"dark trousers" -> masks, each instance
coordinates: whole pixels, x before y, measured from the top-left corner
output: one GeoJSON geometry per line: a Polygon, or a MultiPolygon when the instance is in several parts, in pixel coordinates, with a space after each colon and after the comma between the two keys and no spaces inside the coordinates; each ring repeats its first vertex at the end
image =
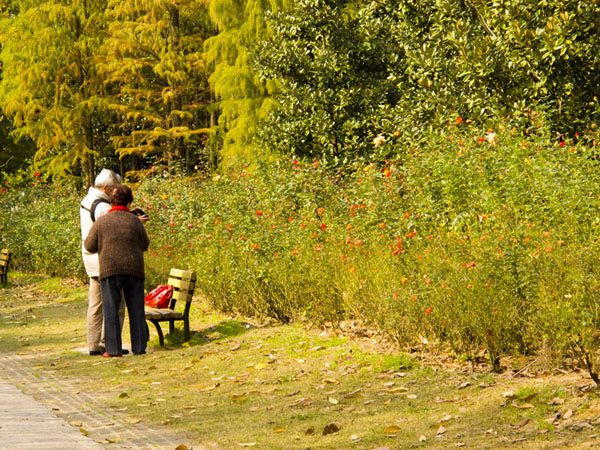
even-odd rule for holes
{"type": "Polygon", "coordinates": [[[141,354],[145,352],[149,336],[149,332],[145,318],[144,295],[144,280],[136,276],[122,275],[114,275],[101,280],[101,292],[104,315],[105,343],[105,348],[108,354],[115,355],[122,353],[121,329],[118,312],[121,299],[121,291],[124,295],[130,324],[130,335],[133,354],[141,354]]]}

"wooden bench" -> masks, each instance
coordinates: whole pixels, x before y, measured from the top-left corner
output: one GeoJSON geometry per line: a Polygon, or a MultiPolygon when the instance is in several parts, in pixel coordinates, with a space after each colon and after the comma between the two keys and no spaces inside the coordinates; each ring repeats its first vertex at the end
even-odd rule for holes
{"type": "Polygon", "coordinates": [[[7,283],[8,266],[10,261],[11,253],[9,249],[2,249],[0,252],[0,280],[5,286],[7,283]]]}
{"type": "Polygon", "coordinates": [[[184,333],[185,341],[190,341],[189,312],[195,287],[196,277],[195,272],[176,269],[171,269],[168,279],[167,284],[173,286],[173,295],[168,308],[158,309],[146,307],[145,314],[146,320],[150,321],[156,328],[158,333],[160,346],[164,346],[164,336],[159,322],[169,322],[169,333],[174,333],[175,321],[183,321],[184,325],[184,333]],[[179,303],[179,309],[175,309],[179,303]]]}

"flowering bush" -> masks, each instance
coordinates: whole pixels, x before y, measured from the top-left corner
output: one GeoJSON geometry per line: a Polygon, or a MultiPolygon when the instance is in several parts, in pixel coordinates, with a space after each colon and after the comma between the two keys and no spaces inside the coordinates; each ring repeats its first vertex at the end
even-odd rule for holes
{"type": "MultiPolygon", "coordinates": [[[[333,168],[325,161],[286,160],[251,169],[241,166],[229,175],[198,181],[165,177],[145,179],[135,190],[135,202],[151,216],[146,226],[152,242],[146,261],[148,287],[164,281],[171,266],[194,270],[198,275],[197,289],[217,308],[289,321],[302,316],[314,321],[336,321],[353,315],[375,326],[403,346],[425,341],[449,345],[461,357],[474,358],[484,347],[494,368],[499,370],[502,355],[532,353],[543,347],[557,358],[574,352],[596,374],[594,352],[600,328],[598,269],[600,265],[600,185],[596,178],[597,164],[596,149],[568,139],[524,138],[502,129],[481,133],[458,121],[448,131],[430,137],[428,145],[416,148],[388,137],[375,145],[395,145],[402,149],[403,161],[387,161],[379,165],[356,161],[350,169],[333,168]]],[[[78,199],[68,195],[50,195],[34,213],[43,191],[39,186],[22,193],[3,193],[0,243],[16,248],[16,261],[29,269],[54,273],[80,273],[78,199]],[[7,214],[8,207],[19,207],[15,214],[7,214]]]]}

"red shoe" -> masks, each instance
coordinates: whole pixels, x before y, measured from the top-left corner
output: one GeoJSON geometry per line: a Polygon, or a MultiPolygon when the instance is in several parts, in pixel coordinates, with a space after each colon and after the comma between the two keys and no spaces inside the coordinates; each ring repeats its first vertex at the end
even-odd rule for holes
{"type": "Polygon", "coordinates": [[[109,357],[122,357],[122,354],[111,355],[107,353],[109,352],[103,352],[105,353],[101,356],[108,358],[109,357]]]}

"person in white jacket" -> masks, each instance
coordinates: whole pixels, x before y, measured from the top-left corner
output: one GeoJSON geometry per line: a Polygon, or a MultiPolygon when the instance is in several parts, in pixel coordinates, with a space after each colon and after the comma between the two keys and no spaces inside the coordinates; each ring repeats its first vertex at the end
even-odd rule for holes
{"type": "MultiPolygon", "coordinates": [[[[99,275],[99,261],[97,253],[90,253],[84,248],[83,244],[95,220],[108,212],[111,207],[110,198],[107,193],[111,188],[121,183],[121,179],[119,175],[108,169],[102,169],[95,180],[94,186],[90,187],[80,206],[80,217],[82,240],[82,253],[85,269],[89,278],[88,306],[87,315],[87,347],[90,355],[102,355],[104,351],[104,333],[103,314],[99,275]]],[[[123,325],[125,306],[123,301],[119,309],[119,316],[123,325]]]]}

